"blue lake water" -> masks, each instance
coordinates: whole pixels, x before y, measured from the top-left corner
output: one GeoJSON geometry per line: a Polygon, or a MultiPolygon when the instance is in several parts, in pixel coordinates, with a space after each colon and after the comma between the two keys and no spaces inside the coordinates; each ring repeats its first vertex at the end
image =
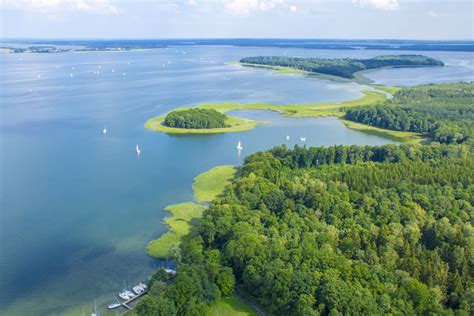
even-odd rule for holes
{"type": "MultiPolygon", "coordinates": [[[[146,278],[160,262],[150,259],[145,252],[147,242],[167,231],[162,222],[165,206],[192,199],[192,179],[201,172],[222,164],[241,164],[245,155],[284,143],[293,147],[303,135],[307,145],[358,144],[386,144],[393,140],[348,129],[336,118],[304,119],[287,119],[273,113],[254,111],[243,111],[233,114],[272,122],[243,133],[194,136],[173,136],[151,132],[142,126],[146,120],[182,106],[231,101],[245,103],[263,102],[281,104],[291,103],[340,102],[360,97],[362,86],[350,83],[338,83],[295,75],[277,75],[270,71],[224,64],[251,55],[284,55],[326,57],[367,57],[391,53],[386,51],[342,51],[212,46],[198,46],[126,52],[90,52],[55,54],[0,54],[0,289],[0,314],[19,315],[81,314],[81,305],[88,311],[94,299],[103,307],[122,286],[123,282],[130,283],[146,278]],[[234,149],[239,139],[245,148],[240,156],[234,149]],[[136,143],[140,145],[143,153],[138,157],[135,152],[136,143]],[[101,134],[104,127],[108,129],[107,135],[101,134]]],[[[461,72],[464,80],[474,80],[472,53],[440,52],[425,52],[430,56],[440,58],[450,64],[445,68],[385,69],[368,74],[376,82],[388,84],[412,84],[443,81],[457,81],[461,72]]]]}

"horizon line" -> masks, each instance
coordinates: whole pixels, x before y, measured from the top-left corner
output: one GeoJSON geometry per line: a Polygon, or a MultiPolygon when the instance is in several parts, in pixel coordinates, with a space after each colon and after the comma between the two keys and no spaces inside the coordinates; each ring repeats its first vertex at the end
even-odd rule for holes
{"type": "Polygon", "coordinates": [[[474,38],[468,39],[425,39],[419,38],[353,38],[331,37],[311,37],[301,38],[279,37],[172,37],[168,38],[150,37],[146,37],[142,38],[138,37],[105,37],[101,38],[85,37],[73,37],[69,38],[65,37],[0,37],[0,41],[9,40],[46,40],[50,41],[57,40],[68,40],[72,41],[77,40],[103,41],[112,40],[153,40],[157,41],[174,40],[293,40],[297,41],[308,40],[357,40],[362,41],[366,40],[381,41],[424,41],[428,42],[433,41],[456,42],[474,42],[474,38]]]}

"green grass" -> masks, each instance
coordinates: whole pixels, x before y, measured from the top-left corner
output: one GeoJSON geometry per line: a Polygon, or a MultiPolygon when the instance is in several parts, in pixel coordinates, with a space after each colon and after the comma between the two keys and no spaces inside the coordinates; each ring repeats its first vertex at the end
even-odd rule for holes
{"type": "Polygon", "coordinates": [[[182,238],[190,233],[195,221],[199,221],[205,208],[204,206],[190,202],[168,206],[165,210],[171,213],[171,216],[165,219],[165,223],[169,226],[169,231],[167,232],[158,239],[152,241],[148,244],[147,249],[149,255],[156,258],[164,259],[165,260],[172,245],[179,245],[182,238]]]}
{"type": "MultiPolygon", "coordinates": [[[[179,245],[183,237],[189,234],[202,217],[202,214],[206,207],[196,203],[188,202],[167,206],[165,210],[169,212],[171,216],[167,217],[164,221],[169,228],[167,232],[157,239],[150,242],[147,246],[147,251],[150,256],[161,259],[166,259],[169,251],[172,245],[179,245]]],[[[195,193],[195,199],[199,202],[210,202],[218,195],[222,193],[225,187],[233,177],[237,169],[232,166],[219,166],[197,176],[194,180],[193,188],[195,193]]]]}
{"type": "Polygon", "coordinates": [[[406,143],[413,144],[419,144],[428,142],[428,139],[424,137],[420,133],[397,131],[385,129],[346,120],[340,120],[349,128],[355,130],[361,131],[378,135],[387,136],[395,140],[406,143]]]}
{"type": "Polygon", "coordinates": [[[236,167],[232,166],[219,166],[201,174],[194,179],[193,187],[195,200],[199,202],[210,202],[213,200],[224,191],[225,186],[229,184],[231,180],[234,176],[236,171],[236,167]]]}
{"type": "Polygon", "coordinates": [[[339,110],[343,107],[349,107],[363,105],[370,105],[385,101],[386,97],[385,93],[374,91],[363,91],[364,94],[361,98],[340,103],[330,102],[307,104],[298,104],[280,105],[260,103],[252,104],[225,103],[215,104],[207,104],[201,105],[198,107],[209,109],[214,109],[223,113],[235,110],[265,110],[277,112],[286,117],[297,118],[313,118],[327,116],[341,116],[344,114],[339,110]]]}
{"type": "Polygon", "coordinates": [[[246,304],[234,295],[234,296],[222,298],[217,302],[211,306],[206,316],[256,316],[258,315],[250,306],[246,304]]]}

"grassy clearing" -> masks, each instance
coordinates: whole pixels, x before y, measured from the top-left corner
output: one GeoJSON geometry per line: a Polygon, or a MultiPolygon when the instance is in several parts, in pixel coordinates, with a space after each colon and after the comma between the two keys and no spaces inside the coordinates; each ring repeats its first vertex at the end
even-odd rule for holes
{"type": "Polygon", "coordinates": [[[195,221],[199,221],[205,208],[204,206],[190,202],[168,206],[165,210],[171,213],[171,216],[165,219],[165,223],[169,226],[169,231],[157,239],[150,242],[147,247],[148,254],[153,257],[162,259],[166,259],[169,250],[173,244],[179,245],[182,238],[190,233],[195,221]]]}
{"type": "Polygon", "coordinates": [[[219,166],[201,174],[194,179],[193,187],[195,200],[199,202],[210,202],[213,200],[224,191],[225,186],[229,184],[231,180],[234,176],[236,171],[236,167],[232,166],[219,166]]]}
{"type": "Polygon", "coordinates": [[[417,133],[389,130],[376,127],[355,122],[346,120],[341,120],[346,126],[351,129],[365,132],[392,138],[393,139],[402,142],[412,144],[419,144],[428,142],[428,139],[417,133]]]}
{"type": "Polygon", "coordinates": [[[258,315],[250,306],[246,304],[237,297],[232,295],[231,297],[227,297],[223,298],[211,306],[206,316],[256,316],[258,315]]]}

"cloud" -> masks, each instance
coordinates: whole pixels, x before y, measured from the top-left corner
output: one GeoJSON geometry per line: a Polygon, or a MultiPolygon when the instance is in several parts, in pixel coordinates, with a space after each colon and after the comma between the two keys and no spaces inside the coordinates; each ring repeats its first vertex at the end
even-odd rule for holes
{"type": "Polygon", "coordinates": [[[429,10],[427,13],[429,16],[434,18],[438,17],[438,14],[434,11],[433,10],[429,10]]]}
{"type": "Polygon", "coordinates": [[[376,9],[387,11],[394,11],[399,9],[400,7],[398,0],[352,0],[352,3],[360,7],[372,7],[376,9]]]}
{"type": "Polygon", "coordinates": [[[110,0],[2,0],[2,7],[7,8],[26,11],[31,11],[45,13],[56,13],[66,11],[78,11],[99,14],[116,14],[120,13],[119,8],[113,5],[110,0]]]}
{"type": "Polygon", "coordinates": [[[293,5],[290,7],[291,12],[296,12],[297,11],[297,7],[293,5]]]}
{"type": "Polygon", "coordinates": [[[257,12],[267,11],[276,8],[276,7],[284,5],[284,0],[226,0],[226,9],[232,13],[238,15],[248,15],[252,13],[257,12]]]}

